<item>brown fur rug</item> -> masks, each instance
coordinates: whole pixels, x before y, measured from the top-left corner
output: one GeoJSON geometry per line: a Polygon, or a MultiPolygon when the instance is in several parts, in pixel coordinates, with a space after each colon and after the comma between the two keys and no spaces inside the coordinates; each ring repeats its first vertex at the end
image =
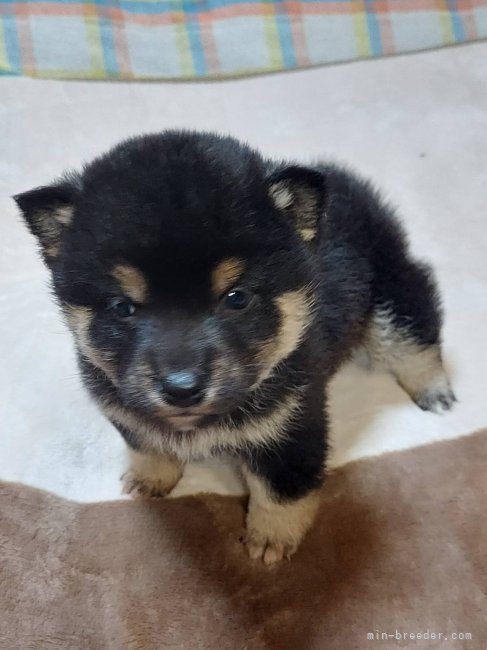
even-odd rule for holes
{"type": "Polygon", "coordinates": [[[292,560],[270,568],[249,560],[239,540],[243,530],[244,504],[240,499],[207,495],[147,503],[125,501],[82,505],[18,484],[0,484],[0,650],[80,649],[282,650],[392,648],[398,647],[487,649],[487,430],[462,438],[352,463],[335,472],[326,483],[319,521],[292,560]],[[418,641],[417,633],[430,635],[418,641]]]}

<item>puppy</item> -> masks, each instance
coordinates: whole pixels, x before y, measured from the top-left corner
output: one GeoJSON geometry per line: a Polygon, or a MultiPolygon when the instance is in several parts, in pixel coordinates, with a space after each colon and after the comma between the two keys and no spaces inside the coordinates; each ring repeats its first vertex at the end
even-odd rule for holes
{"type": "Polygon", "coordinates": [[[250,556],[271,564],[294,553],[313,520],[324,475],[327,447],[326,385],[342,362],[361,349],[372,366],[388,370],[421,409],[439,412],[450,408],[455,399],[442,365],[440,341],[441,320],[438,293],[429,267],[412,259],[404,234],[394,215],[368,183],[333,165],[304,166],[270,161],[232,138],[203,133],[169,131],[127,140],[73,175],[15,198],[51,272],[54,292],[74,337],[83,381],[93,398],[128,443],[132,466],[125,476],[125,490],[133,495],[164,496],[176,485],[188,460],[222,454],[230,455],[239,461],[250,492],[245,542],[250,556]]]}

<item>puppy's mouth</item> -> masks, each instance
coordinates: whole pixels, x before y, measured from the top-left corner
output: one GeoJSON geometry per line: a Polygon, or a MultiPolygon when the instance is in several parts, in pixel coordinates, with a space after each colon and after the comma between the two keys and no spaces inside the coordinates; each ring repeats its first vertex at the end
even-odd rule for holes
{"type": "Polygon", "coordinates": [[[173,432],[197,431],[199,429],[204,429],[222,422],[232,414],[242,401],[242,398],[239,400],[232,396],[188,408],[172,408],[165,405],[161,405],[154,409],[151,415],[157,419],[168,431],[173,432]]]}
{"type": "Polygon", "coordinates": [[[198,428],[198,426],[206,416],[202,414],[184,413],[185,414],[173,415],[165,418],[166,422],[172,430],[179,431],[190,431],[198,428]]]}
{"type": "Polygon", "coordinates": [[[184,412],[179,414],[165,415],[163,418],[165,423],[171,431],[184,432],[194,431],[200,428],[206,427],[217,422],[224,414],[215,412],[184,412]]]}

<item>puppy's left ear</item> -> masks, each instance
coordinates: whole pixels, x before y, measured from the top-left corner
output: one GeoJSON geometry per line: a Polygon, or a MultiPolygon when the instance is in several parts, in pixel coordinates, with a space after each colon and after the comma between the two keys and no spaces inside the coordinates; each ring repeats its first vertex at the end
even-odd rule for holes
{"type": "Polygon", "coordinates": [[[316,170],[299,166],[289,166],[275,171],[268,179],[270,196],[277,208],[289,214],[292,219],[299,234],[306,241],[311,241],[316,237],[319,219],[324,204],[325,194],[325,188],[324,175],[316,170]]]}
{"type": "Polygon", "coordinates": [[[75,184],[68,181],[62,181],[54,185],[37,188],[17,195],[13,197],[20,209],[23,217],[29,229],[37,238],[45,261],[48,265],[57,255],[64,230],[72,220],[74,200],[76,191],[75,184]]]}

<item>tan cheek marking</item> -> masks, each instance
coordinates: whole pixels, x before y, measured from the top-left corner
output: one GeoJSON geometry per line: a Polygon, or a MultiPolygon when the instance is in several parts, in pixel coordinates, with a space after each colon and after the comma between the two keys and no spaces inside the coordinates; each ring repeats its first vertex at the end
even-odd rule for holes
{"type": "Polygon", "coordinates": [[[311,321],[313,305],[310,293],[305,289],[285,293],[278,297],[275,301],[279,309],[281,317],[281,323],[276,336],[264,342],[261,347],[259,355],[262,364],[262,368],[258,378],[259,383],[269,376],[275,366],[290,355],[297,347],[311,321]]]}
{"type": "Polygon", "coordinates": [[[311,527],[319,506],[319,494],[316,490],[295,501],[279,503],[262,479],[252,474],[244,466],[243,471],[249,490],[250,495],[247,518],[246,544],[251,559],[262,559],[267,564],[271,564],[291,555],[295,552],[307,531],[311,527]]]}
{"type": "Polygon", "coordinates": [[[112,271],[112,275],[119,283],[124,294],[136,302],[141,303],[147,300],[148,292],[147,283],[141,271],[130,265],[120,264],[114,267],[112,271]]]}
{"type": "Polygon", "coordinates": [[[130,365],[125,374],[125,384],[127,389],[131,390],[135,393],[144,394],[144,397],[152,407],[160,407],[162,403],[162,398],[156,388],[154,381],[154,372],[148,363],[138,362],[130,365]]]}
{"type": "Polygon", "coordinates": [[[227,258],[218,264],[213,270],[211,276],[211,280],[212,292],[215,298],[219,298],[225,291],[230,289],[241,276],[245,267],[243,260],[236,258],[227,258]]]}
{"type": "Polygon", "coordinates": [[[93,312],[90,308],[65,304],[63,308],[68,324],[73,331],[77,334],[81,332],[85,334],[91,322],[93,316],[93,312]]]}
{"type": "Polygon", "coordinates": [[[89,328],[93,318],[94,314],[90,308],[70,305],[64,305],[63,309],[66,319],[75,339],[78,348],[83,356],[95,366],[100,369],[116,384],[116,376],[109,355],[95,348],[92,343],[89,337],[89,328]]]}

